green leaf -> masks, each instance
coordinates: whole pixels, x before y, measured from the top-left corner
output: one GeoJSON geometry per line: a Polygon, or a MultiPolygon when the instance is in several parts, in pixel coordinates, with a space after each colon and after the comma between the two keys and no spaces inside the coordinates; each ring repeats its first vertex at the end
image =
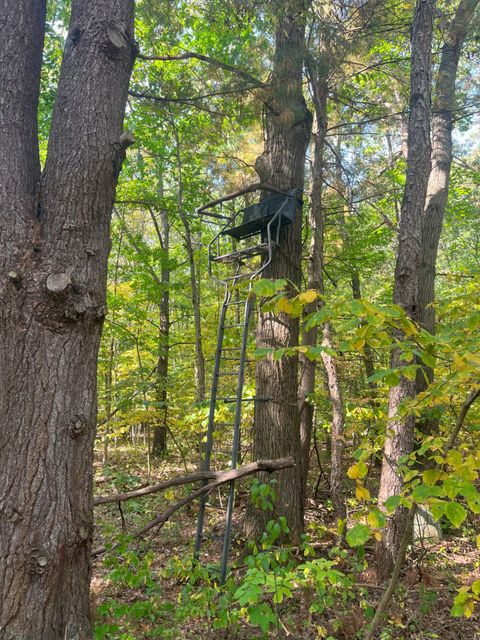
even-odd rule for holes
{"type": "Polygon", "coordinates": [[[251,606],[248,609],[248,615],[250,623],[256,626],[260,627],[263,633],[267,633],[271,625],[276,623],[277,619],[273,611],[270,606],[266,604],[261,604],[263,605],[251,606]]]}
{"type": "Polygon", "coordinates": [[[357,547],[363,545],[367,541],[370,536],[371,531],[369,527],[362,524],[358,524],[348,530],[346,537],[348,544],[352,547],[357,547]]]}
{"type": "Polygon", "coordinates": [[[253,289],[254,293],[260,296],[267,297],[273,296],[279,290],[286,286],[287,282],[286,280],[281,279],[273,281],[266,279],[260,279],[254,284],[253,289]]]}
{"type": "Polygon", "coordinates": [[[389,510],[387,511],[392,511],[398,507],[401,501],[401,497],[396,495],[393,495],[386,499],[384,503],[385,508],[389,510]]]}
{"type": "Polygon", "coordinates": [[[379,509],[375,509],[370,512],[367,517],[367,521],[370,526],[374,528],[382,528],[385,524],[386,519],[383,513],[379,509]]]}
{"type": "Polygon", "coordinates": [[[412,493],[413,499],[418,502],[422,502],[433,496],[438,497],[442,497],[444,494],[443,490],[439,487],[435,486],[431,487],[424,484],[420,484],[415,487],[412,493]]]}
{"type": "Polygon", "coordinates": [[[272,353],[275,350],[271,347],[263,347],[255,349],[254,354],[255,357],[264,357],[272,353]]]}
{"type": "Polygon", "coordinates": [[[439,501],[432,502],[429,506],[431,512],[434,519],[437,521],[444,515],[445,507],[445,502],[441,500],[437,500],[439,501]]]}
{"type": "Polygon", "coordinates": [[[408,482],[413,478],[417,476],[418,476],[419,472],[418,470],[411,470],[407,472],[404,477],[404,482],[408,482]]]}
{"type": "Polygon", "coordinates": [[[467,510],[460,504],[455,502],[451,502],[446,504],[444,509],[445,515],[450,521],[454,527],[459,527],[465,519],[467,515],[467,510]]]}
{"type": "Polygon", "coordinates": [[[472,592],[476,595],[480,595],[480,580],[477,580],[472,583],[471,588],[472,592]]]}

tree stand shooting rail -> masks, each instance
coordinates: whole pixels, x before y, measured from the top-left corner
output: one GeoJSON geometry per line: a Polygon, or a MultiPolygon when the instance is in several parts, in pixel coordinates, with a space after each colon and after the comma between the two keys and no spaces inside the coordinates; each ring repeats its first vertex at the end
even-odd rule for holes
{"type": "MultiPolygon", "coordinates": [[[[236,468],[240,450],[240,430],[243,402],[262,401],[262,398],[244,398],[244,382],[249,326],[255,302],[255,297],[252,288],[255,280],[271,262],[275,247],[279,245],[281,227],[294,221],[295,211],[300,200],[301,190],[296,190],[286,193],[262,184],[255,184],[196,209],[198,213],[223,222],[223,226],[209,245],[209,276],[224,286],[225,294],[220,314],[204,454],[201,467],[203,471],[210,470],[214,448],[214,434],[231,428],[232,442],[230,454],[232,469],[236,468]],[[214,213],[211,209],[256,190],[273,193],[256,204],[240,209],[230,216],[214,213]],[[233,422],[221,422],[216,419],[217,406],[222,402],[235,403],[233,422]],[[236,394],[232,397],[218,397],[220,379],[236,376],[236,394]],[[224,346],[230,331],[241,328],[241,342],[239,347],[224,346]],[[223,265],[232,265],[231,273],[213,276],[213,267],[223,265]],[[234,294],[239,292],[241,283],[245,285],[246,295],[241,299],[234,299],[234,294]],[[243,305],[243,321],[239,321],[239,312],[243,305]],[[230,242],[230,246],[225,250],[225,241],[230,242]]],[[[229,486],[220,573],[220,584],[225,582],[227,571],[235,493],[235,480],[229,486]]],[[[195,542],[194,559],[198,561],[203,534],[207,496],[200,501],[195,542]]]]}

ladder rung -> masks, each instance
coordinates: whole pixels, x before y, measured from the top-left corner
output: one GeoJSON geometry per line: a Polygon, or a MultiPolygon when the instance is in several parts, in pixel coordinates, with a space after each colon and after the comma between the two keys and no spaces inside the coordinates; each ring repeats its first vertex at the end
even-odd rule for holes
{"type": "MultiPolygon", "coordinates": [[[[226,403],[238,402],[236,397],[225,397],[220,399],[226,403]]],[[[260,399],[254,398],[243,398],[239,401],[244,402],[251,402],[259,400],[260,399]]]]}
{"type": "MultiPolygon", "coordinates": [[[[211,256],[212,262],[218,262],[227,263],[238,262],[244,265],[242,258],[254,257],[262,254],[268,251],[268,245],[264,246],[252,247],[248,249],[230,254],[225,254],[217,256],[211,256]]],[[[271,246],[273,247],[273,243],[271,246]]]]}
{"type": "Polygon", "coordinates": [[[229,422],[216,422],[214,426],[223,428],[226,427],[234,427],[235,425],[235,423],[229,422]]]}
{"type": "MultiPolygon", "coordinates": [[[[218,375],[221,376],[229,376],[238,375],[239,372],[237,371],[230,371],[226,372],[219,372],[218,375]]],[[[234,360],[236,360],[235,358],[234,360]]]]}
{"type": "Polygon", "coordinates": [[[235,328],[243,327],[244,325],[244,323],[238,323],[233,324],[226,324],[224,325],[224,329],[235,328]]]}

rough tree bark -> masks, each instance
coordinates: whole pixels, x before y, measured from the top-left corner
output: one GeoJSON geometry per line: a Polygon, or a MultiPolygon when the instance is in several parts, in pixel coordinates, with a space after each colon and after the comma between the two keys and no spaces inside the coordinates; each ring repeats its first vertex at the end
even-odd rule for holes
{"type": "Polygon", "coordinates": [[[419,322],[431,333],[435,333],[435,273],[439,242],[447,203],[452,157],[452,132],[454,119],[456,78],[462,47],[471,25],[479,0],[461,0],[454,16],[448,28],[442,51],[439,69],[434,88],[434,94],[432,124],[432,165],[428,183],[427,195],[424,212],[422,244],[423,252],[421,268],[419,296],[419,322]]]}
{"type": "Polygon", "coordinates": [[[4,640],[83,640],[92,637],[89,591],[92,528],[92,471],[96,410],[96,364],[102,320],[106,312],[105,299],[110,220],[117,177],[128,140],[121,134],[128,86],[134,55],[132,0],[74,0],[50,134],[45,170],[41,175],[36,123],[46,4],[38,0],[4,0],[1,10],[2,34],[0,41],[0,314],[0,459],[3,477],[0,495],[0,638],[4,640]]]}
{"type": "MultiPolygon", "coordinates": [[[[289,0],[276,3],[278,21],[275,37],[275,50],[271,80],[272,85],[265,97],[266,121],[266,139],[264,153],[257,159],[256,170],[262,182],[284,191],[303,187],[305,156],[310,137],[312,118],[304,99],[302,89],[306,1],[301,0],[289,0]]],[[[276,361],[269,357],[259,361],[256,370],[256,397],[254,417],[253,452],[254,458],[274,458],[291,455],[297,464],[295,468],[279,472],[276,487],[277,497],[274,517],[281,515],[286,517],[294,539],[298,538],[303,529],[303,515],[301,481],[301,460],[298,401],[297,357],[286,357],[276,361]]],[[[267,278],[285,278],[299,286],[301,281],[301,211],[298,207],[295,223],[282,229],[280,245],[275,251],[272,262],[262,275],[267,278]]],[[[260,312],[257,328],[257,347],[278,347],[298,346],[299,334],[298,319],[260,312]]],[[[265,514],[253,509],[248,509],[245,524],[247,532],[253,535],[264,528],[265,514]]]]}
{"type": "MultiPolygon", "coordinates": [[[[422,260],[422,221],[431,163],[430,122],[431,100],[431,51],[435,0],[417,0],[412,32],[410,95],[410,110],[408,128],[408,147],[406,181],[402,203],[393,297],[395,303],[402,307],[409,317],[418,322],[419,304],[419,282],[422,260]]],[[[412,452],[415,416],[397,417],[399,406],[405,400],[415,396],[415,382],[402,377],[399,383],[390,389],[387,432],[385,441],[378,500],[380,505],[390,496],[399,494],[404,486],[398,462],[401,456],[412,452]]],[[[379,580],[385,580],[392,571],[401,542],[406,520],[406,510],[399,508],[388,521],[383,531],[382,541],[377,544],[376,559],[379,580]]],[[[403,365],[397,349],[392,354],[392,368],[403,365]]],[[[398,339],[403,339],[400,333],[398,339]]]]}
{"type": "MultiPolygon", "coordinates": [[[[452,135],[456,97],[456,78],[462,47],[470,29],[479,0],[461,0],[447,30],[434,89],[433,95],[431,172],[429,178],[423,221],[422,238],[422,261],[419,282],[419,322],[430,334],[435,334],[435,286],[436,266],[439,244],[447,202],[453,153],[452,135]]],[[[416,387],[417,393],[422,392],[427,388],[427,382],[433,382],[434,375],[433,368],[425,367],[417,374],[416,387]]],[[[428,417],[420,421],[419,427],[423,433],[427,434],[437,431],[439,422],[438,418],[428,417]]]]}

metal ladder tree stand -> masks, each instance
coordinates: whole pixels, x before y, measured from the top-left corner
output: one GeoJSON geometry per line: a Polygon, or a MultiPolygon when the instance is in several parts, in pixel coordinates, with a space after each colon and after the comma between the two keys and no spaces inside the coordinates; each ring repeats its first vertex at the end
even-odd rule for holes
{"type": "MultiPolygon", "coordinates": [[[[208,246],[209,258],[208,264],[209,276],[224,286],[224,298],[220,313],[207,427],[201,470],[210,470],[214,451],[214,437],[216,433],[230,432],[231,438],[230,463],[232,469],[236,468],[240,449],[240,431],[243,403],[262,400],[260,398],[244,398],[244,382],[249,326],[255,302],[255,297],[252,288],[255,280],[271,262],[275,247],[279,245],[281,227],[294,221],[297,204],[301,202],[301,190],[296,189],[287,193],[258,183],[197,208],[197,213],[220,221],[222,226],[208,246]],[[211,210],[228,202],[257,190],[273,193],[256,204],[241,208],[228,217],[211,210]],[[234,403],[233,420],[227,422],[217,419],[218,406],[222,403],[234,403]],[[219,391],[221,380],[236,378],[236,394],[220,398],[219,391]],[[240,345],[230,346],[230,331],[241,329],[240,345]],[[221,275],[214,275],[213,269],[228,264],[221,275]],[[243,292],[242,298],[238,299],[239,292],[243,292]],[[242,306],[243,316],[239,323],[242,306]]],[[[220,572],[220,585],[226,581],[235,494],[235,480],[229,484],[220,572]]],[[[195,541],[194,562],[198,562],[203,535],[207,495],[200,501],[195,541]]]]}

